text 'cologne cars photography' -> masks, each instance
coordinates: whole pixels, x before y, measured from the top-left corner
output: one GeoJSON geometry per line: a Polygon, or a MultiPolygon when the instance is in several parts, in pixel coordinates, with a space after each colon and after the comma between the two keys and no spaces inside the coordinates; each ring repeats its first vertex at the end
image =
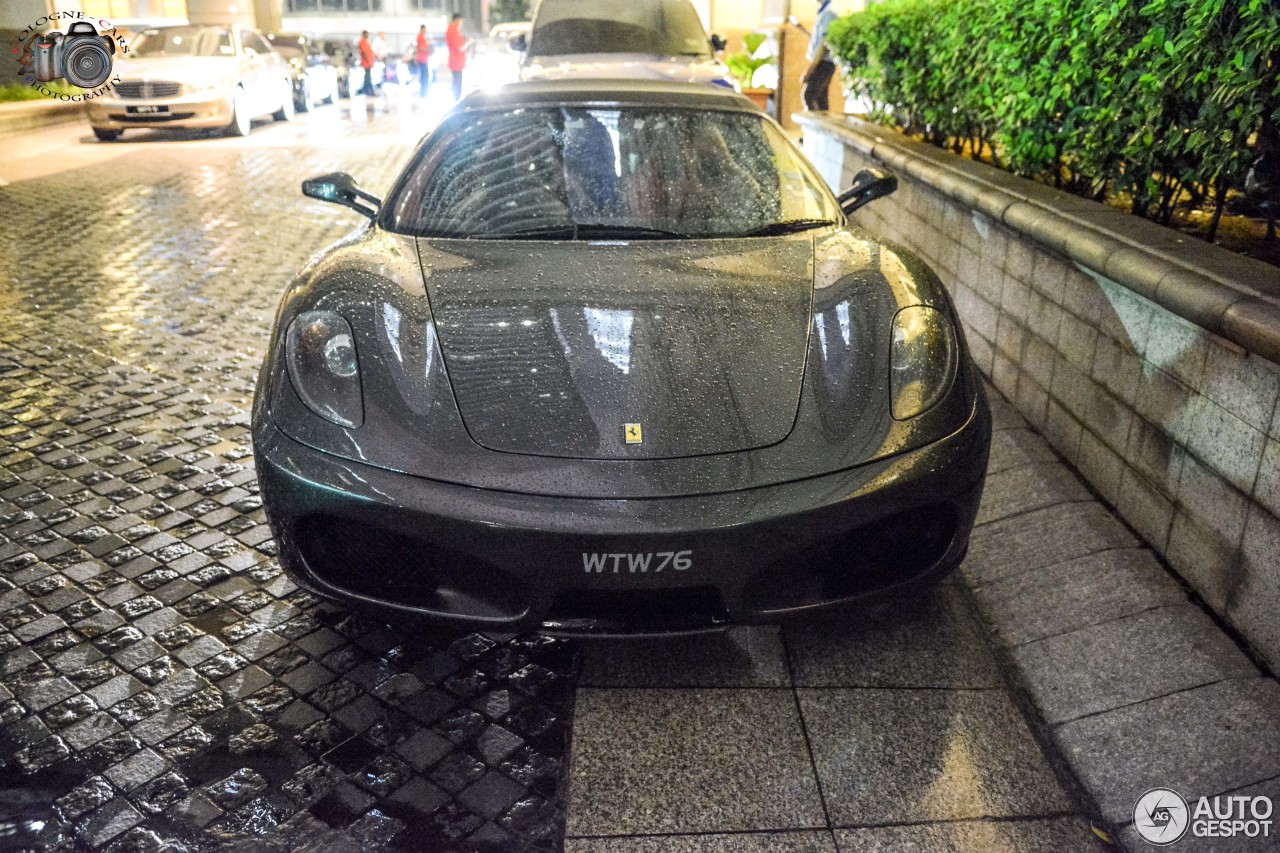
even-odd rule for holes
{"type": "Polygon", "coordinates": [[[383,201],[361,191],[345,173],[306,181],[304,193],[357,209],[371,221],[312,260],[285,292],[254,404],[254,441],[266,508],[289,575],[320,595],[421,617],[447,628],[624,633],[695,631],[736,623],[771,623],[911,581],[940,579],[964,557],[982,488],[990,435],[989,412],[950,300],[935,275],[916,258],[851,229],[845,213],[894,189],[892,176],[867,172],[838,200],[777,125],[742,96],[720,87],[636,81],[527,82],[468,97],[421,143],[383,201]]]}

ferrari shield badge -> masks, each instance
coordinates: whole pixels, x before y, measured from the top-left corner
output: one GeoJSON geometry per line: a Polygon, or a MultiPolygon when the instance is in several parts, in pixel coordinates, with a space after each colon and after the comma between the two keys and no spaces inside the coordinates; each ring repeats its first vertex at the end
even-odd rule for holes
{"type": "Polygon", "coordinates": [[[625,443],[630,445],[643,443],[642,428],[641,423],[626,423],[624,426],[624,435],[625,443]]]}

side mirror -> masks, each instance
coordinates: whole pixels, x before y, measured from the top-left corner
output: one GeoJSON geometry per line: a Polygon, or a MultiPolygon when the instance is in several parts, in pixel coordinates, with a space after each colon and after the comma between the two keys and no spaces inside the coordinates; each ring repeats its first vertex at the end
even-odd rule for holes
{"type": "Polygon", "coordinates": [[[727,49],[728,43],[724,37],[713,33],[710,37],[710,44],[714,52],[723,51],[727,49]]]}
{"type": "Polygon", "coordinates": [[[522,33],[511,38],[508,42],[508,49],[515,53],[522,53],[526,52],[528,39],[526,34],[522,33]]]}
{"type": "Polygon", "coordinates": [[[307,179],[302,182],[302,191],[305,196],[346,206],[372,219],[376,214],[381,202],[377,197],[359,190],[353,177],[346,172],[334,172],[307,179]]]}
{"type": "Polygon", "coordinates": [[[898,183],[896,176],[883,170],[875,169],[864,169],[857,173],[850,188],[836,198],[847,216],[873,200],[889,195],[897,189],[898,183]]]}

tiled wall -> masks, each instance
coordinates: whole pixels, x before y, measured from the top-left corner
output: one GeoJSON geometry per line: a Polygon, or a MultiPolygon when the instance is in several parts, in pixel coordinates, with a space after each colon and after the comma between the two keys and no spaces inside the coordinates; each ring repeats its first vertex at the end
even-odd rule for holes
{"type": "MultiPolygon", "coordinates": [[[[1280,367],[1184,319],[1094,271],[1084,268],[901,172],[898,192],[864,207],[853,219],[874,235],[904,245],[928,261],[951,292],[963,320],[972,355],[990,380],[1212,607],[1246,637],[1277,671],[1280,666],[1280,367]]],[[[805,133],[805,151],[834,188],[848,187],[858,169],[878,164],[837,137],[809,127],[805,133]]]]}

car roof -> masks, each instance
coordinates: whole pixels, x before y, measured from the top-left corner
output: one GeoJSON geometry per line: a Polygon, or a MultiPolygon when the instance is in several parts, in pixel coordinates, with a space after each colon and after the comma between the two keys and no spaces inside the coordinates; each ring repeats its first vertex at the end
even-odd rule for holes
{"type": "Polygon", "coordinates": [[[710,84],[612,78],[579,79],[575,78],[516,82],[491,90],[477,90],[463,98],[458,105],[457,111],[482,110],[528,106],[577,106],[600,105],[652,106],[680,109],[704,109],[728,111],[748,111],[763,114],[748,98],[727,87],[710,84]]]}

